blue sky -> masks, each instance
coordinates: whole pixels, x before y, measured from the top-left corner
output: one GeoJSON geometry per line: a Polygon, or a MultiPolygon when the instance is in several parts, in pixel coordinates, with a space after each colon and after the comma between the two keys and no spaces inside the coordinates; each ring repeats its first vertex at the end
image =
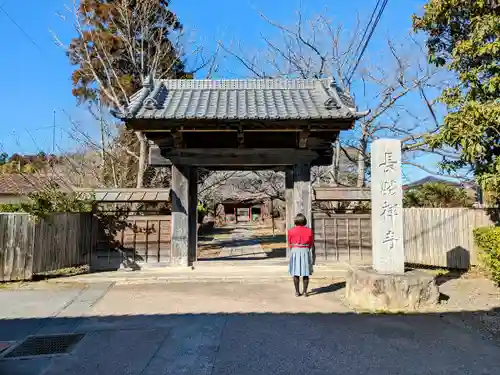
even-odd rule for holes
{"type": "MultiPolygon", "coordinates": [[[[27,153],[34,153],[40,150],[51,152],[53,134],[52,127],[54,110],[56,114],[56,149],[67,150],[76,146],[68,136],[71,125],[67,115],[84,124],[91,131],[94,127],[91,119],[84,109],[78,107],[72,95],[70,78],[72,69],[62,49],[54,43],[50,30],[54,31],[65,43],[75,36],[71,23],[71,18],[64,9],[72,1],[56,0],[47,1],[31,0],[22,2],[14,0],[0,0],[0,5],[9,15],[10,19],[0,10],[0,40],[3,52],[0,61],[0,71],[2,86],[0,93],[0,106],[3,114],[0,120],[0,151],[27,153]],[[60,19],[59,12],[68,15],[66,20],[60,19]]],[[[305,15],[326,14],[334,23],[341,22],[348,32],[353,26],[358,14],[362,21],[366,21],[377,0],[301,0],[214,0],[210,1],[196,0],[173,0],[171,5],[188,32],[209,49],[213,48],[218,40],[228,43],[240,42],[250,50],[258,51],[262,33],[271,38],[276,31],[259,17],[259,12],[276,21],[285,24],[293,24],[296,18],[296,11],[301,6],[305,15]]],[[[420,11],[425,2],[421,0],[411,0],[401,1],[391,0],[367,51],[367,56],[377,56],[378,51],[382,49],[388,36],[396,39],[406,36],[410,30],[412,14],[420,11]]],[[[218,73],[221,77],[228,76],[227,70],[234,71],[238,69],[230,63],[218,73]]],[[[418,178],[423,174],[412,170],[411,179],[418,178]]]]}

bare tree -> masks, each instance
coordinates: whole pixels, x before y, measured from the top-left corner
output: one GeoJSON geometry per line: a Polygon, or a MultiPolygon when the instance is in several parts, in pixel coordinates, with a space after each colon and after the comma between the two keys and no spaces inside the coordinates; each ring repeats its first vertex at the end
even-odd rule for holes
{"type": "Polygon", "coordinates": [[[270,170],[265,170],[263,171],[258,171],[250,172],[243,178],[239,179],[236,185],[239,190],[251,193],[260,194],[266,196],[271,200],[278,200],[285,201],[285,176],[284,172],[277,172],[270,170]]]}
{"type": "MultiPolygon", "coordinates": [[[[94,92],[100,107],[101,103],[125,114],[130,106],[130,96],[137,88],[130,80],[146,83],[149,79],[176,78],[180,64],[184,66],[189,57],[196,62],[197,67],[189,70],[191,74],[203,68],[208,68],[209,75],[215,68],[215,56],[205,60],[203,49],[198,47],[187,49],[185,45],[194,45],[181,30],[167,30],[172,21],[172,12],[159,12],[159,2],[152,0],[137,1],[129,0],[118,0],[113,2],[113,11],[106,21],[106,26],[113,31],[114,42],[122,47],[119,59],[110,54],[109,41],[106,34],[100,33],[98,29],[89,27],[88,20],[93,11],[85,8],[83,3],[74,2],[73,7],[66,10],[72,14],[75,29],[79,37],[70,44],[64,44],[56,34],[52,33],[57,44],[63,48],[72,59],[72,63],[81,67],[78,72],[78,79],[84,82],[95,82],[94,92]],[[167,31],[170,35],[168,44],[164,41],[167,31]],[[123,66],[127,66],[127,73],[124,77],[123,66]]],[[[138,144],[137,152],[128,148],[127,153],[135,159],[138,165],[136,180],[136,187],[142,187],[147,166],[148,142],[142,131],[135,131],[138,144]]],[[[105,129],[101,108],[98,115],[101,132],[101,157],[105,158],[104,144],[103,135],[112,131],[105,129]]],[[[96,102],[89,103],[95,106],[96,102]]]]}
{"type": "MultiPolygon", "coordinates": [[[[227,45],[220,43],[228,59],[234,59],[247,71],[254,76],[262,78],[269,77],[287,77],[312,78],[333,77],[336,84],[353,96],[358,103],[371,110],[370,114],[356,123],[355,129],[341,139],[340,150],[351,162],[356,163],[356,186],[364,187],[369,177],[369,158],[371,141],[380,137],[400,138],[404,155],[404,163],[434,173],[440,171],[425,166],[417,159],[424,153],[432,151],[424,148],[423,136],[438,130],[439,125],[435,115],[435,103],[428,100],[425,92],[439,87],[443,79],[425,63],[425,53],[417,42],[409,35],[406,41],[407,48],[401,48],[389,39],[384,50],[379,52],[379,56],[384,56],[383,61],[365,58],[359,70],[353,71],[353,67],[357,58],[357,50],[362,34],[359,21],[350,36],[341,25],[335,26],[323,15],[306,20],[299,10],[296,23],[291,26],[283,25],[261,14],[261,18],[279,32],[279,38],[272,38],[262,35],[265,46],[264,50],[249,57],[244,46],[240,44],[227,45]],[[410,111],[407,105],[410,100],[420,102],[418,111],[410,111]],[[356,149],[358,155],[354,156],[347,149],[356,149]]],[[[329,170],[324,168],[322,175],[339,176],[334,162],[333,168],[329,170]]],[[[447,152],[446,157],[453,157],[452,152],[447,152]]],[[[332,183],[339,183],[332,178],[327,179],[332,183]]]]}

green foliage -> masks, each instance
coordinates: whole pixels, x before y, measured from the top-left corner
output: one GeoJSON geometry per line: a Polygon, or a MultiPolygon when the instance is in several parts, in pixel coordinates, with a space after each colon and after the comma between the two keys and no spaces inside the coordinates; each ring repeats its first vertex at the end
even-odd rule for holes
{"type": "Polygon", "coordinates": [[[431,148],[450,147],[460,151],[462,157],[457,161],[445,161],[444,166],[451,171],[467,166],[471,166],[484,189],[500,196],[500,67],[500,7],[490,0],[429,0],[422,16],[414,16],[414,28],[418,31],[423,31],[428,34],[427,47],[430,61],[438,66],[445,66],[450,70],[457,73],[457,83],[443,91],[440,99],[447,107],[449,112],[439,133],[428,137],[427,142],[431,148]]]}
{"type": "Polygon", "coordinates": [[[404,207],[425,207],[430,208],[471,207],[473,203],[467,194],[467,191],[444,183],[436,182],[429,182],[422,185],[412,188],[404,192],[403,203],[404,207]]]}
{"type": "Polygon", "coordinates": [[[21,204],[0,204],[0,212],[8,213],[19,212],[23,212],[23,209],[21,204]]]}
{"type": "Polygon", "coordinates": [[[64,193],[55,188],[50,187],[42,191],[30,194],[29,195],[30,200],[29,201],[16,204],[10,204],[0,205],[0,212],[25,212],[37,217],[43,217],[51,213],[87,212],[90,212],[92,208],[90,201],[84,200],[81,194],[75,193],[64,193]]]}
{"type": "Polygon", "coordinates": [[[204,218],[208,213],[208,209],[206,205],[202,202],[198,202],[197,207],[197,211],[198,223],[202,223],[204,218]]]}
{"type": "Polygon", "coordinates": [[[208,213],[208,209],[207,208],[202,202],[198,202],[197,206],[197,210],[198,214],[201,214],[206,215],[208,213]]]}
{"type": "Polygon", "coordinates": [[[476,243],[482,250],[480,255],[482,261],[489,272],[491,277],[494,282],[500,285],[500,227],[485,227],[483,228],[476,228],[474,231],[474,235],[476,243]]]}
{"type": "Polygon", "coordinates": [[[81,194],[75,193],[65,193],[55,188],[51,189],[50,188],[42,191],[30,194],[29,197],[31,201],[23,206],[24,210],[35,216],[43,216],[50,213],[61,212],[91,212],[91,205],[89,201],[82,200],[81,194]]]}

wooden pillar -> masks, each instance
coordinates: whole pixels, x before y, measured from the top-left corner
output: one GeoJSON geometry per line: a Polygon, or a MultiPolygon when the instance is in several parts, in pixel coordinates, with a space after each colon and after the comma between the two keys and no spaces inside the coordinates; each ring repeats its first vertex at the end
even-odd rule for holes
{"type": "Polygon", "coordinates": [[[188,190],[189,210],[188,214],[189,228],[188,258],[188,264],[191,265],[197,260],[197,249],[198,213],[197,209],[198,203],[197,179],[198,171],[197,167],[190,167],[189,176],[189,186],[188,190]]]}
{"type": "Polygon", "coordinates": [[[304,214],[307,220],[307,226],[312,228],[312,190],[310,176],[310,164],[298,164],[294,165],[293,174],[293,217],[299,213],[304,214]]]}
{"type": "Polygon", "coordinates": [[[196,237],[196,213],[197,199],[196,194],[197,190],[196,183],[196,171],[193,167],[182,165],[172,165],[172,181],[171,194],[172,204],[171,237],[172,257],[171,261],[172,265],[177,265],[188,266],[196,257],[196,246],[197,242],[196,237]]]}
{"type": "Polygon", "coordinates": [[[287,254],[288,258],[290,250],[288,247],[288,229],[293,227],[294,216],[293,197],[294,183],[293,168],[287,168],[285,172],[285,206],[286,228],[287,254]]]}

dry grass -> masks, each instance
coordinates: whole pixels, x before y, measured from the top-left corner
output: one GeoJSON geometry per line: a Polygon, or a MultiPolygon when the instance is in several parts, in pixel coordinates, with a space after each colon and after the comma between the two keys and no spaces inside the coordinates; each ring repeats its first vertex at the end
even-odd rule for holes
{"type": "Polygon", "coordinates": [[[89,273],[89,265],[81,265],[83,266],[69,267],[47,272],[39,274],[33,276],[33,281],[38,281],[45,280],[62,277],[67,277],[80,275],[89,273]]]}
{"type": "Polygon", "coordinates": [[[0,282],[0,290],[5,289],[17,289],[21,287],[23,283],[24,282],[0,282]]]}

